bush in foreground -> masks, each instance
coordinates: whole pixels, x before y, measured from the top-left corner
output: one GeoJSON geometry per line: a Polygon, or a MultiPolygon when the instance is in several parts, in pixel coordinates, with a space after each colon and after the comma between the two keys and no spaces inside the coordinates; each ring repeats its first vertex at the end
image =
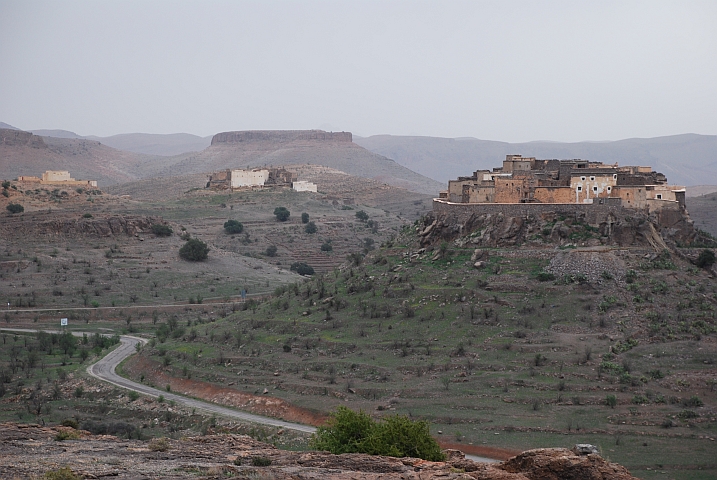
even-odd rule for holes
{"type": "Polygon", "coordinates": [[[184,246],[180,247],[179,253],[180,257],[189,261],[204,261],[208,256],[209,249],[206,243],[194,238],[187,240],[184,246]]]}
{"type": "Polygon", "coordinates": [[[334,454],[351,453],[361,453],[399,457],[411,457],[420,458],[431,461],[444,461],[445,457],[436,441],[430,435],[428,424],[423,421],[414,421],[404,416],[390,416],[379,422],[374,421],[369,415],[362,412],[355,412],[345,407],[341,406],[331,414],[327,426],[319,427],[311,440],[311,447],[320,450],[326,450],[334,454]]]}

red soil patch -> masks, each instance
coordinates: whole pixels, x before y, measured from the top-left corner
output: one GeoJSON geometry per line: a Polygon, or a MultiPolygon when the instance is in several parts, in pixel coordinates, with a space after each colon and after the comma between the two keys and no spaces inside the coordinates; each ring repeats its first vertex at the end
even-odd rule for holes
{"type": "Polygon", "coordinates": [[[156,385],[170,385],[172,391],[222,405],[238,408],[256,414],[314,426],[323,425],[328,417],[309,410],[294,406],[284,400],[264,395],[255,395],[238,391],[228,387],[221,387],[202,381],[173,377],[165,374],[162,368],[158,363],[141,356],[134,356],[128,360],[124,367],[125,371],[134,375],[144,374],[146,380],[156,385]]]}
{"type": "Polygon", "coordinates": [[[466,454],[474,455],[499,460],[507,460],[523,452],[519,450],[506,449],[497,447],[492,447],[462,444],[458,443],[454,443],[437,440],[442,449],[450,449],[459,450],[466,454]]]}
{"type": "MultiPolygon", "coordinates": [[[[208,382],[174,377],[167,375],[159,363],[142,356],[132,356],[126,363],[124,367],[125,371],[134,375],[144,374],[146,380],[157,385],[170,385],[172,391],[208,401],[249,411],[256,414],[314,426],[324,425],[329,416],[310,411],[310,410],[294,406],[284,400],[266,395],[257,395],[241,392],[229,387],[219,387],[208,382]]],[[[460,450],[465,453],[500,460],[506,460],[521,453],[522,451],[502,448],[461,444],[438,440],[440,448],[460,450]]]]}

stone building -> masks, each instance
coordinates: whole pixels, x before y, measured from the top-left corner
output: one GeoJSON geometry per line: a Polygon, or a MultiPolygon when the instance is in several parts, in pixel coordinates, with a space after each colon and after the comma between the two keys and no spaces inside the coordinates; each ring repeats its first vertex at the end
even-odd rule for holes
{"type": "Polygon", "coordinates": [[[296,181],[291,184],[294,191],[301,192],[317,192],[318,190],[316,184],[311,182],[305,181],[296,181]]]}
{"type": "Polygon", "coordinates": [[[296,181],[297,175],[283,168],[275,168],[234,169],[228,169],[212,173],[209,177],[206,187],[216,189],[228,189],[253,188],[257,187],[261,188],[271,186],[280,187],[282,186],[289,187],[296,181]]]}
{"type": "Polygon", "coordinates": [[[492,170],[476,170],[471,177],[460,177],[449,182],[447,191],[441,192],[439,200],[450,203],[473,204],[489,203],[494,204],[536,203],[551,204],[593,204],[614,205],[636,209],[646,209],[651,212],[665,208],[685,209],[685,187],[668,185],[664,174],[652,171],[651,167],[633,166],[620,166],[582,160],[544,160],[518,155],[507,155],[503,165],[492,170]]]}
{"type": "Polygon", "coordinates": [[[69,171],[45,171],[41,177],[29,176],[19,176],[17,181],[28,183],[37,183],[45,185],[83,186],[97,188],[97,181],[93,180],[76,180],[70,176],[69,171]]]}

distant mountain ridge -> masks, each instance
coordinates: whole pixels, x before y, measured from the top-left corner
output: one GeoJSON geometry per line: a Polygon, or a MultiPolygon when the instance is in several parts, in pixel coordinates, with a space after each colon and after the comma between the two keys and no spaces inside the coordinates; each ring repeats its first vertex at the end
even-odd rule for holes
{"type": "Polygon", "coordinates": [[[680,185],[694,185],[717,184],[717,136],[710,135],[684,134],[643,139],[637,138],[617,141],[564,143],[544,141],[512,143],[466,138],[415,137],[382,135],[367,137],[354,137],[354,142],[375,153],[383,155],[416,172],[443,182],[462,176],[470,175],[476,169],[491,169],[500,165],[507,154],[520,154],[544,159],[548,158],[567,159],[579,158],[623,165],[639,165],[650,166],[666,175],[670,183],[680,185]]]}
{"type": "MultiPolygon", "coordinates": [[[[13,178],[23,175],[38,175],[47,170],[69,170],[74,178],[98,180],[100,187],[148,178],[205,173],[222,169],[274,165],[308,164],[321,165],[420,193],[435,195],[444,187],[441,183],[418,174],[381,155],[375,154],[351,142],[349,132],[334,134],[317,130],[305,131],[279,131],[251,132],[252,141],[226,141],[247,138],[247,132],[224,132],[216,135],[216,145],[209,145],[211,138],[206,139],[207,147],[198,152],[188,152],[172,156],[149,155],[110,147],[91,137],[79,137],[72,132],[53,130],[38,130],[54,136],[42,136],[16,129],[0,129],[0,178],[13,178]]],[[[121,144],[124,136],[111,137],[121,144]]],[[[133,142],[139,137],[133,133],[128,141],[133,142]]],[[[154,141],[151,135],[146,135],[150,141],[154,141]]],[[[159,136],[164,138],[182,136],[159,136]]]]}
{"type": "MultiPolygon", "coordinates": [[[[717,185],[717,136],[691,134],[612,141],[565,143],[546,141],[515,143],[482,140],[470,137],[454,138],[379,135],[368,137],[353,136],[353,144],[350,132],[324,132],[320,130],[290,131],[256,131],[224,132],[204,137],[188,134],[121,134],[108,137],[82,136],[69,130],[31,130],[45,140],[48,148],[55,152],[42,161],[45,166],[61,161],[63,144],[71,165],[76,165],[85,178],[96,178],[106,185],[155,176],[169,176],[244,166],[279,165],[303,163],[325,165],[351,174],[370,178],[424,193],[435,194],[446,186],[447,180],[471,174],[475,169],[490,169],[501,165],[506,154],[564,159],[579,158],[623,165],[646,165],[667,175],[670,183],[689,186],[704,185],[717,185]],[[91,165],[94,157],[105,160],[106,165],[91,165]],[[307,143],[312,135],[317,142],[307,143]]],[[[18,165],[2,168],[9,158],[0,158],[0,177],[18,170],[18,165]]],[[[19,131],[16,127],[0,121],[0,129],[19,131]]],[[[15,151],[11,156],[20,159],[15,151]]]]}

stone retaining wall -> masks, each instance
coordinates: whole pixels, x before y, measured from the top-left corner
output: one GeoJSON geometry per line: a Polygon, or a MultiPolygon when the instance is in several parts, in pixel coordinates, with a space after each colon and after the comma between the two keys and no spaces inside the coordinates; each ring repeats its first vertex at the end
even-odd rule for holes
{"type": "Polygon", "coordinates": [[[578,215],[584,215],[587,223],[597,225],[603,222],[610,215],[621,217],[628,215],[646,214],[647,212],[631,209],[627,209],[618,205],[592,204],[547,204],[543,203],[477,204],[467,204],[453,203],[440,199],[433,199],[433,211],[437,217],[451,215],[460,223],[466,222],[473,215],[496,214],[501,213],[507,217],[520,217],[524,218],[530,215],[540,215],[550,213],[567,216],[578,215]]]}

